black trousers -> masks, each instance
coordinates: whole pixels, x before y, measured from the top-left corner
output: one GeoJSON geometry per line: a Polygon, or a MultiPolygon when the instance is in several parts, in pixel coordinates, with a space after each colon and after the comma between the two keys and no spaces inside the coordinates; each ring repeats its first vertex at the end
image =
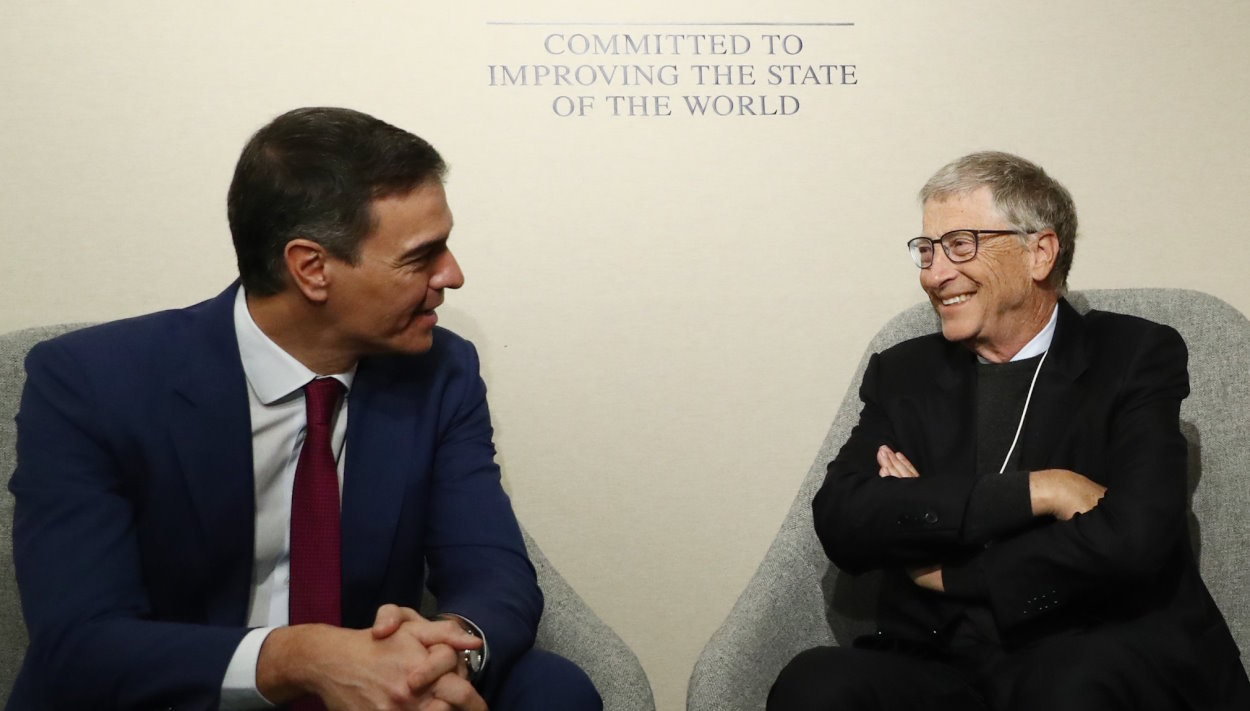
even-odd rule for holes
{"type": "MultiPolygon", "coordinates": [[[[798,655],[783,670],[769,693],[767,711],[1180,711],[1194,708],[1135,652],[1107,634],[1087,633],[1053,638],[1010,653],[990,646],[924,657],[891,651],[833,647],[814,648],[798,655]]],[[[1238,668],[1229,670],[1229,687],[1213,710],[1249,708],[1250,693],[1238,660],[1232,661],[1238,668]]]]}

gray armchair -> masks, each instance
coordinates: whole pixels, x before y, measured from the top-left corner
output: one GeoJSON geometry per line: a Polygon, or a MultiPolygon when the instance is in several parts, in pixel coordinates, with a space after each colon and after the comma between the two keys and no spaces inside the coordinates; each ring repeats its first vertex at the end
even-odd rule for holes
{"type": "MultiPolygon", "coordinates": [[[[909,338],[937,331],[939,322],[927,302],[903,311],[884,326],[869,345],[813,465],[764,560],[726,619],[701,652],[689,684],[688,711],[757,711],[763,708],[768,690],[786,662],[806,648],[823,645],[849,645],[855,637],[872,630],[877,578],[872,573],[857,578],[840,573],[826,558],[813,531],[811,502],[824,477],[825,468],[849,435],[861,407],[858,390],[869,355],[909,338]]],[[[1175,327],[1189,344],[1191,393],[1181,407],[1182,430],[1189,444],[1190,532],[1205,580],[1242,650],[1250,650],[1250,571],[1250,375],[1250,320],[1226,303],[1197,291],[1161,289],[1079,291],[1068,296],[1079,312],[1095,309],[1134,314],[1175,327]]]]}
{"type": "MultiPolygon", "coordinates": [[[[538,632],[537,646],[560,654],[580,665],[589,675],[602,695],[606,711],[655,711],[655,706],[649,682],[635,655],[624,643],[586,604],[558,573],[531,538],[525,533],[525,541],[546,599],[546,608],[538,632]]],[[[15,465],[15,416],[25,378],[23,363],[27,351],[36,343],[77,327],[72,324],[22,330],[0,336],[0,470],[3,487],[0,491],[0,659],[0,707],[7,698],[22,659],[27,641],[13,569],[11,539],[13,500],[7,489],[7,480],[15,465]]]]}

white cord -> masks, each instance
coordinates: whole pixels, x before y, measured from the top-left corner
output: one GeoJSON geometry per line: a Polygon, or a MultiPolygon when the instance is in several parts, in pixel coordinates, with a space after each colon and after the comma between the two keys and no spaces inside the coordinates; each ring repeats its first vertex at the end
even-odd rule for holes
{"type": "Polygon", "coordinates": [[[1036,381],[1048,353],[1048,348],[1043,354],[1033,376],[1016,432],[1011,445],[1000,469],[999,474],[1003,473],[1011,457],[1020,435],[1027,412],[1036,381]]]}

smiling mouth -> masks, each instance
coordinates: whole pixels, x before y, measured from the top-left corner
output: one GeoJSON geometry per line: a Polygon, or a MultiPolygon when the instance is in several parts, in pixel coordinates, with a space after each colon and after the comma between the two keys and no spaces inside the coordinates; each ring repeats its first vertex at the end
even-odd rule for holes
{"type": "Polygon", "coordinates": [[[950,306],[968,301],[973,295],[969,293],[966,293],[939,300],[943,306],[950,306]]]}

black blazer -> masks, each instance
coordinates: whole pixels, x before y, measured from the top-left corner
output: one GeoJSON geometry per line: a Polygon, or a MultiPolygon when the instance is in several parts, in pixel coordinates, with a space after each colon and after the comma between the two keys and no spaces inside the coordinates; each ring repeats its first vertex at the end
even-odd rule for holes
{"type": "Polygon", "coordinates": [[[1065,523],[1048,517],[988,531],[968,517],[970,501],[986,481],[975,474],[975,356],[969,349],[935,334],[907,341],[871,357],[859,392],[864,405],[859,422],[833,462],[813,503],[816,532],[832,562],[848,573],[884,569],[877,619],[882,634],[937,647],[965,607],[967,601],[921,589],[907,577],[904,567],[936,563],[979,581],[977,598],[990,607],[1007,648],[1067,630],[1101,627],[1122,635],[1202,705],[1214,668],[1227,675],[1230,661],[1244,678],[1234,640],[1198,574],[1187,532],[1187,444],[1179,429],[1179,406],[1188,393],[1187,348],[1175,329],[1130,316],[1093,311],[1083,317],[1061,299],[1055,335],[1038,379],[1021,438],[1020,469],[1073,469],[1108,488],[1098,507],[1065,523]],[[917,479],[879,478],[875,454],[882,443],[908,456],[921,474],[917,479]]]}

